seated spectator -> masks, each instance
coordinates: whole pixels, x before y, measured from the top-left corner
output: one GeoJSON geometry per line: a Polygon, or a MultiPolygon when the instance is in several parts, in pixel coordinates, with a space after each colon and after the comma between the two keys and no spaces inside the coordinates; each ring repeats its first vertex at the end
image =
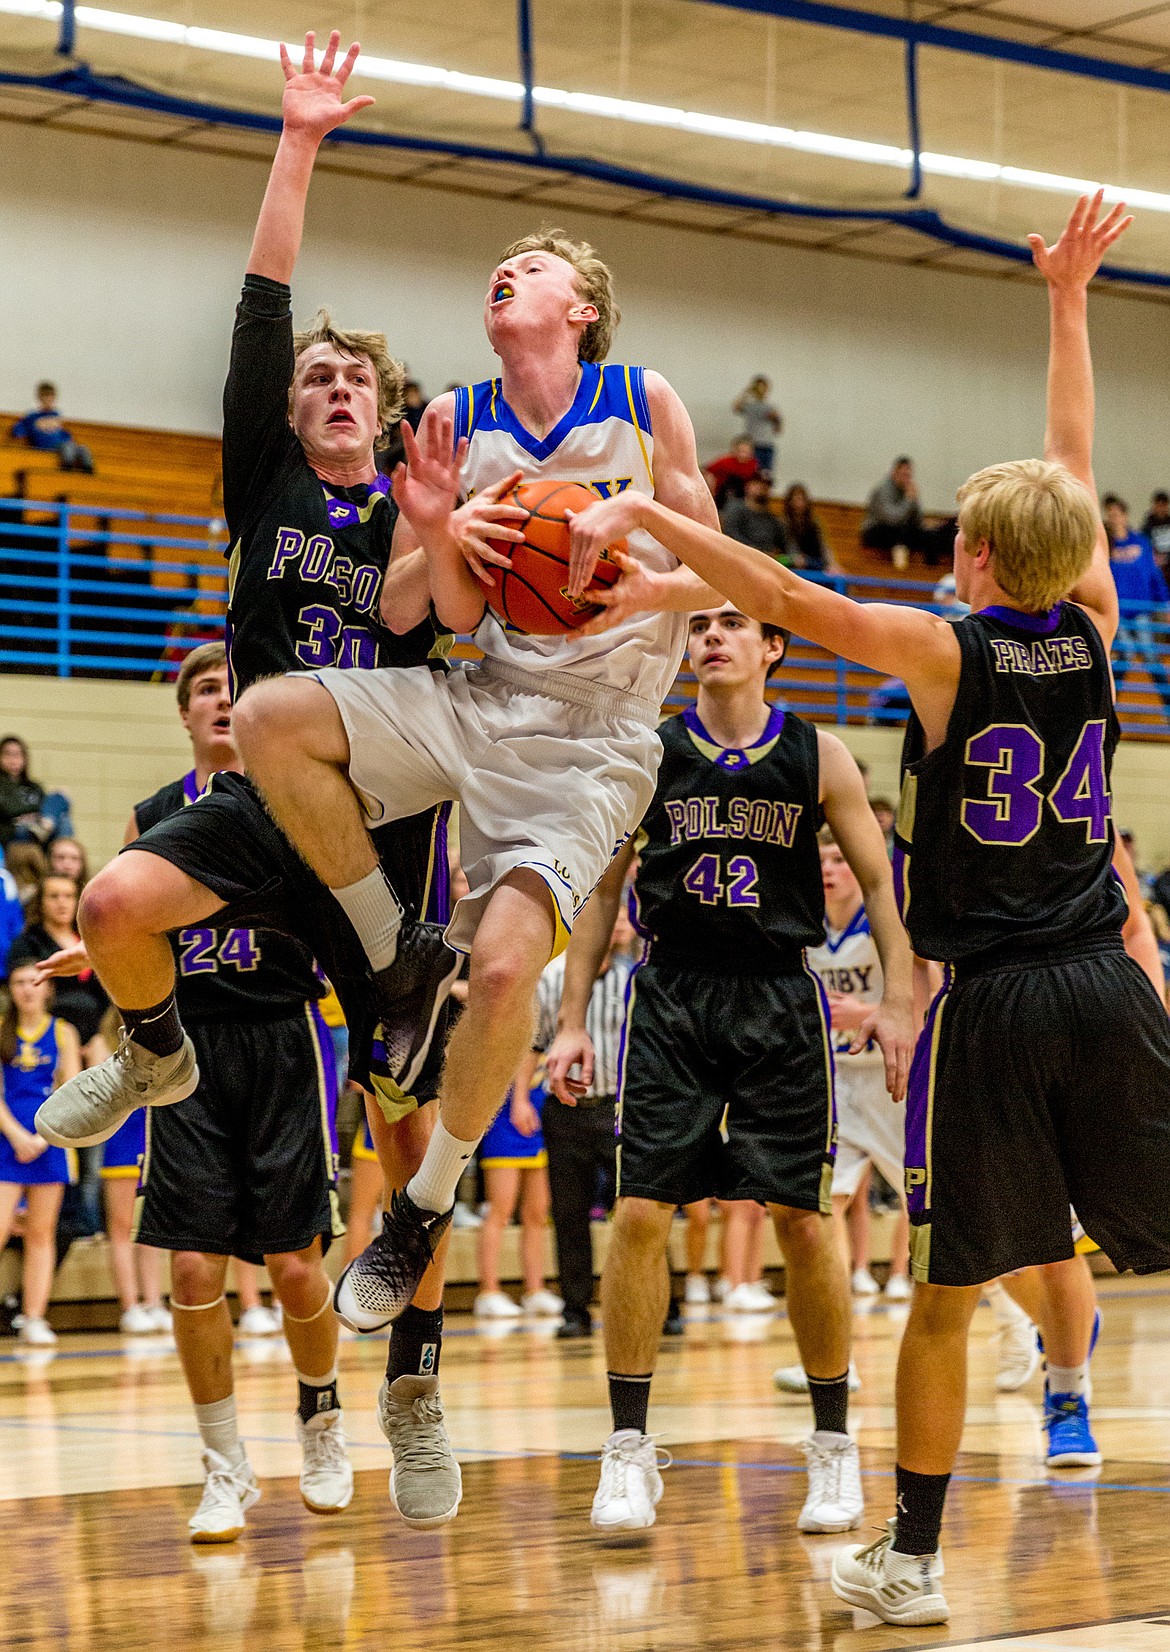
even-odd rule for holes
{"type": "Polygon", "coordinates": [[[541,1132],[541,1114],[546,1096],[542,1085],[533,1083],[539,1059],[531,1050],[522,1061],[510,1093],[480,1144],[480,1162],[484,1175],[488,1206],[478,1232],[479,1290],[473,1309],[477,1318],[512,1319],[528,1314],[559,1317],[564,1306],[562,1299],[546,1288],[544,1278],[545,1239],[549,1223],[550,1200],[546,1153],[541,1132]],[[500,1288],[499,1263],[503,1235],[518,1210],[521,1224],[520,1250],[523,1293],[520,1305],[500,1288]]]}
{"type": "Polygon", "coordinates": [[[834,572],[833,560],[826,549],[821,529],[813,510],[809,493],[804,484],[797,482],[790,485],[784,496],[783,514],[792,566],[812,571],[834,572]]]}
{"type": "Polygon", "coordinates": [[[775,439],[782,429],[782,417],[770,400],[771,383],[766,376],[758,375],[732,404],[732,409],[744,422],[746,438],[752,443],[755,459],[762,470],[772,470],[774,461],[775,439]]]}
{"type": "Polygon", "coordinates": [[[1163,658],[1170,639],[1155,632],[1154,625],[1170,602],[1170,591],[1156,562],[1148,539],[1131,528],[1126,502],[1113,493],[1104,497],[1103,513],[1110,544],[1110,564],[1121,607],[1119,628],[1113,647],[1113,670],[1116,693],[1119,699],[1124,682],[1135,665],[1147,671],[1166,711],[1170,715],[1170,676],[1163,658]]]}
{"type": "Polygon", "coordinates": [[[896,677],[890,677],[883,680],[867,697],[867,722],[873,725],[901,724],[911,712],[911,702],[905,683],[896,677]]]}
{"type": "Polygon", "coordinates": [[[68,798],[61,792],[47,793],[28,773],[29,754],[27,746],[21,737],[11,734],[0,739],[0,849],[15,841],[31,841],[46,846],[58,835],[72,835],[73,829],[68,798]]]}
{"type": "Polygon", "coordinates": [[[862,546],[891,554],[894,566],[901,571],[908,567],[911,552],[920,548],[923,526],[917,485],[914,478],[912,460],[904,456],[895,460],[889,474],[871,493],[861,531],[862,546]]]}
{"type": "Polygon", "coordinates": [[[15,878],[4,863],[3,851],[0,851],[0,979],[6,977],[8,970],[8,957],[12,943],[24,928],[24,911],[15,878]]]}
{"type": "Polygon", "coordinates": [[[771,508],[771,474],[766,471],[760,471],[746,482],[744,498],[731,500],[721,514],[721,526],[726,536],[755,548],[776,559],[787,562],[789,550],[787,534],[783,521],[771,508]]]}
{"type": "Polygon", "coordinates": [[[410,425],[412,430],[417,433],[428,402],[422,391],[418,381],[409,378],[404,381],[403,390],[403,411],[401,417],[410,425]]]}
{"type": "Polygon", "coordinates": [[[67,1151],[49,1144],[35,1132],[35,1113],[56,1087],[79,1073],[82,1064],[75,1030],[50,1014],[51,984],[40,981],[31,963],[13,967],[9,981],[11,1001],[0,1023],[0,1246],[7,1244],[22,1195],[26,1203],[22,1283],[24,1322],[19,1333],[22,1340],[35,1345],[51,1345],[57,1341],[46,1317],[56,1259],[56,1235],[64,1188],[72,1179],[67,1151]]]}
{"type": "Polygon", "coordinates": [[[734,498],[743,498],[747,481],[756,475],[760,468],[751,441],[745,436],[734,441],[730,451],[709,463],[705,468],[705,475],[719,511],[734,498]]]}
{"type": "Polygon", "coordinates": [[[83,892],[90,876],[87,853],[79,840],[72,836],[61,836],[54,839],[49,847],[48,870],[55,875],[71,878],[78,887],[79,892],[83,892]]]}
{"type": "Polygon", "coordinates": [[[15,882],[17,895],[27,919],[27,913],[39,894],[48,870],[47,858],[40,846],[31,842],[12,842],[0,850],[3,855],[7,869],[15,882]]]}
{"type": "MultiPolygon", "coordinates": [[[[10,953],[10,970],[19,964],[44,962],[59,951],[70,949],[81,941],[75,922],[80,892],[72,879],[49,873],[30,907],[27,926],[13,942],[10,953]]],[[[111,1054],[100,1028],[110,1002],[93,969],[87,966],[77,974],[57,979],[55,1006],[57,1014],[72,1025],[78,1033],[85,1067],[95,1066],[111,1054]]]]}
{"type": "Polygon", "coordinates": [[[894,844],[894,832],[896,820],[896,811],[891,801],[883,797],[870,798],[871,810],[887,842],[888,849],[892,855],[894,844]]]}
{"type": "Polygon", "coordinates": [[[48,381],[42,381],[36,388],[37,407],[19,419],[10,431],[12,439],[27,441],[31,449],[56,453],[60,469],[92,474],[94,469],[92,456],[88,448],[74,440],[62,423],[56,404],[57,392],[55,385],[48,381]]]}
{"type": "Polygon", "coordinates": [[[1160,491],[1153,494],[1147,515],[1142,525],[1142,532],[1150,542],[1156,562],[1164,574],[1170,561],[1170,494],[1160,491]]]}

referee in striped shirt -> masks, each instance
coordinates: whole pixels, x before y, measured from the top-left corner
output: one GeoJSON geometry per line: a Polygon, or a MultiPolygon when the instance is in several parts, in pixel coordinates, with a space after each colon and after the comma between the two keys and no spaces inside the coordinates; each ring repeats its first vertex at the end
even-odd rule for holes
{"type": "MultiPolygon", "coordinates": [[[[546,1150],[564,1317],[556,1335],[563,1340],[588,1337],[593,1333],[590,1310],[594,1277],[590,1217],[602,1171],[611,1203],[616,1181],[616,1094],[627,985],[636,936],[623,905],[618,914],[608,951],[592,991],[585,1022],[596,1054],[593,1082],[574,1107],[563,1103],[549,1091],[541,1120],[546,1150]]],[[[555,1038],[563,986],[564,960],[561,956],[546,968],[538,985],[538,1026],[534,1047],[543,1053],[555,1038]]]]}

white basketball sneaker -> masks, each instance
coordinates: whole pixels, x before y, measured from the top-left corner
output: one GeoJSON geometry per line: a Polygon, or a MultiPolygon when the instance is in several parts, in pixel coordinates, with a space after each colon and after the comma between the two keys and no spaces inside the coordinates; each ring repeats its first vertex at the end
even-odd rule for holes
{"type": "MultiPolygon", "coordinates": [[[[652,1527],[656,1519],[656,1508],[663,1491],[658,1450],[653,1439],[632,1429],[615,1431],[607,1440],[602,1453],[600,1482],[591,1508],[591,1526],[605,1532],[637,1531],[652,1527]]],[[[664,1453],[663,1467],[669,1463],[669,1456],[664,1453]]]]}
{"type": "Polygon", "coordinates": [[[206,1477],[203,1495],[200,1504],[188,1522],[192,1543],[226,1543],[238,1539],[245,1527],[245,1512],[258,1501],[261,1494],[250,1465],[244,1456],[237,1464],[211,1449],[204,1449],[202,1457],[206,1477]]]}
{"type": "Polygon", "coordinates": [[[341,1409],[335,1409],[314,1415],[307,1424],[297,1415],[297,1433],[302,1447],[303,1463],[299,1484],[302,1500],[310,1510],[320,1513],[339,1512],[348,1506],[352,1498],[354,1485],[353,1468],[347,1456],[341,1409]]]}
{"type": "Polygon", "coordinates": [[[996,1322],[994,1338],[996,1344],[997,1364],[995,1384],[998,1392],[1013,1392],[1023,1387],[1038,1369],[1041,1358],[1037,1342],[1036,1327],[1024,1310],[1014,1302],[1000,1283],[996,1282],[987,1287],[986,1293],[992,1307],[996,1322]]]}
{"type": "Polygon", "coordinates": [[[816,1431],[802,1446],[807,1460],[809,1483],[808,1495],[798,1520],[798,1530],[810,1533],[837,1533],[850,1530],[860,1525],[864,1511],[864,1499],[861,1485],[859,1451],[856,1442],[848,1435],[816,1431]]]}
{"type": "Polygon", "coordinates": [[[189,1097],[199,1085],[199,1073],[193,1044],[185,1033],[179,1050],[164,1057],[157,1056],[123,1033],[116,1052],[98,1065],[71,1078],[50,1095],[37,1111],[34,1128],[45,1140],[62,1147],[80,1147],[105,1142],[139,1107],[170,1105],[189,1097]]]}
{"type": "Polygon", "coordinates": [[[869,1546],[841,1550],[834,1558],[831,1577],[832,1592],[847,1603],[869,1611],[882,1620],[892,1624],[917,1627],[945,1623],[950,1619],[949,1606],[939,1586],[938,1556],[910,1556],[892,1550],[894,1522],[869,1546]]]}
{"type": "MultiPolygon", "coordinates": [[[[809,1377],[801,1364],[791,1366],[778,1368],[773,1372],[773,1383],[777,1390],[784,1393],[805,1394],[809,1392],[809,1377]]],[[[848,1389],[850,1393],[858,1391],[862,1387],[855,1365],[851,1363],[848,1369],[848,1389]]]]}

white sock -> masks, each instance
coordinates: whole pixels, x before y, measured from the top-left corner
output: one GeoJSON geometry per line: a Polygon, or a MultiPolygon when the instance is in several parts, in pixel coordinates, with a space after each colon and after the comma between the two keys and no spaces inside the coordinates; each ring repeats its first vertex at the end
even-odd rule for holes
{"type": "Polygon", "coordinates": [[[345,913],[358,936],[372,969],[377,972],[393,964],[397,950],[397,938],[403,915],[403,910],[380,868],[376,868],[358,881],[331,891],[345,913]]]}
{"type": "Polygon", "coordinates": [[[195,1414],[201,1437],[205,1446],[232,1462],[241,1462],[245,1455],[238,1433],[236,1406],[234,1395],[230,1395],[220,1401],[194,1405],[195,1414]]]}
{"type": "Polygon", "coordinates": [[[1057,1367],[1049,1362],[1045,1379],[1049,1394],[1069,1394],[1089,1400],[1089,1368],[1087,1363],[1072,1367],[1057,1367]]]}
{"type": "Polygon", "coordinates": [[[421,1166],[406,1186],[407,1194],[415,1205],[424,1210],[443,1213],[452,1207],[459,1181],[481,1138],[477,1137],[469,1141],[461,1140],[448,1133],[440,1117],[436,1123],[421,1166]]]}

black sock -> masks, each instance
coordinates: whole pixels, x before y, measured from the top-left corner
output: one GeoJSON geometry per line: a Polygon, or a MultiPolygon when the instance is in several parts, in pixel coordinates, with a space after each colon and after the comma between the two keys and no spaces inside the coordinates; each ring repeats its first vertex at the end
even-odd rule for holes
{"type": "Polygon", "coordinates": [[[439,1368],[442,1344],[443,1310],[441,1306],[435,1310],[422,1310],[410,1304],[393,1324],[390,1337],[387,1368],[387,1381],[392,1382],[401,1375],[436,1376],[439,1368]]]}
{"type": "Polygon", "coordinates": [[[298,1413],[302,1422],[306,1424],[321,1413],[341,1409],[335,1379],[320,1385],[311,1384],[298,1377],[298,1413]]]}
{"type": "Polygon", "coordinates": [[[917,1473],[896,1465],[897,1504],[896,1531],[892,1546],[895,1552],[917,1556],[936,1553],[938,1547],[944,1503],[950,1478],[949,1474],[933,1475],[917,1473]]]}
{"type": "Polygon", "coordinates": [[[183,1031],[179,1018],[174,989],[166,998],[154,1006],[135,1010],[119,1009],[128,1034],[132,1040],[157,1056],[164,1057],[179,1051],[183,1042],[183,1031]]]}
{"type": "Polygon", "coordinates": [[[646,1431],[651,1374],[631,1376],[607,1373],[612,1417],[615,1431],[632,1429],[644,1435],[646,1431]]]}
{"type": "Polygon", "coordinates": [[[809,1377],[809,1392],[814,1414],[814,1426],[817,1431],[831,1432],[843,1434],[847,1432],[848,1396],[848,1371],[837,1379],[824,1379],[809,1377]]]}

